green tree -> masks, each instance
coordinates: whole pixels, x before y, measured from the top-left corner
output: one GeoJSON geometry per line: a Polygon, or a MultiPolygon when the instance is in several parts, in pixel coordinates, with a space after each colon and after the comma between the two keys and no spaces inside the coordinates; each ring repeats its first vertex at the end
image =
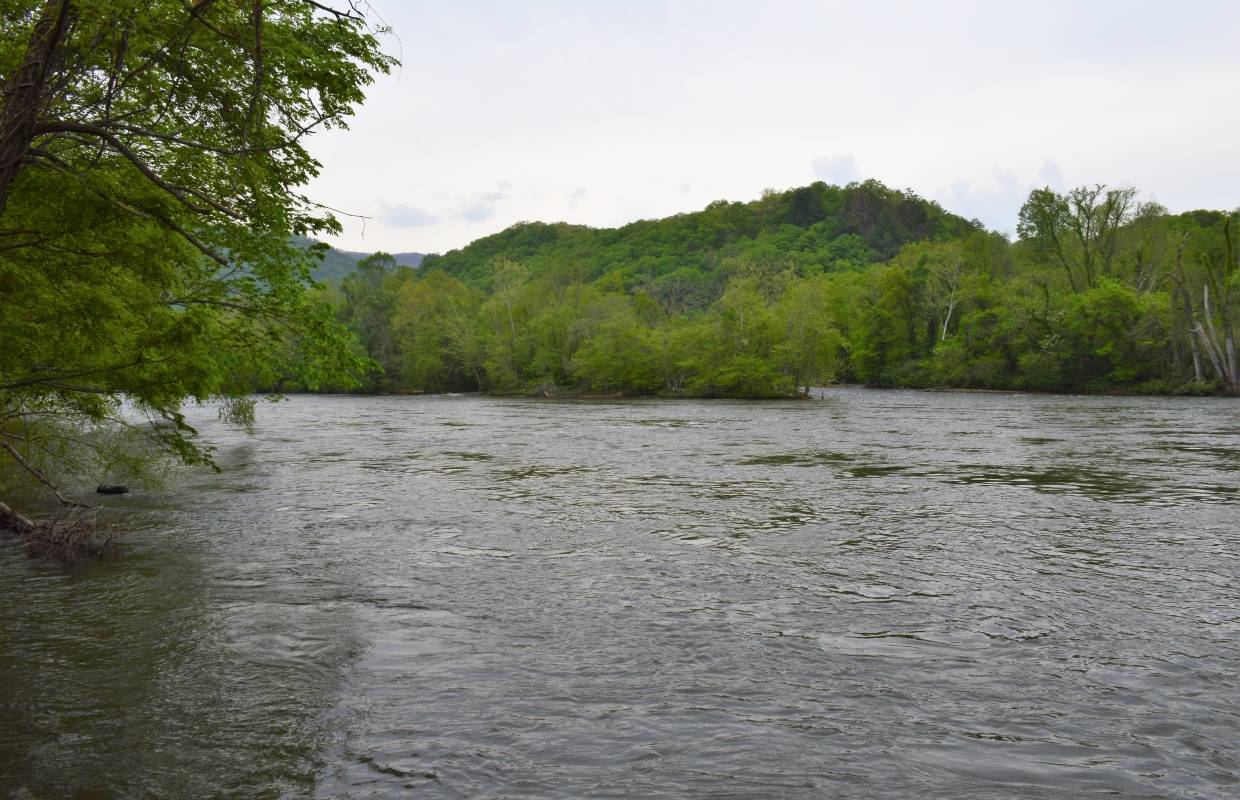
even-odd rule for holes
{"type": "Polygon", "coordinates": [[[1136,190],[1131,187],[1110,188],[1102,184],[1074,188],[1065,195],[1060,195],[1047,188],[1034,190],[1020,211],[1017,231],[1019,236],[1034,243],[1044,259],[1053,261],[1064,270],[1072,291],[1079,292],[1094,288],[1099,280],[1112,277],[1122,228],[1132,221],[1137,211],[1136,190]]]}
{"type": "Polygon", "coordinates": [[[290,237],[338,229],[332,217],[298,191],[320,168],[302,144],[312,130],[342,126],[375,74],[391,68],[372,29],[354,8],[307,0],[256,0],[249,3],[109,0],[0,0],[0,304],[0,450],[47,484],[55,483],[58,467],[90,465],[69,457],[86,446],[110,463],[127,452],[99,446],[98,429],[125,427],[188,462],[210,461],[180,413],[183,402],[223,398],[229,415],[243,422],[253,410],[246,398],[257,385],[273,385],[294,372],[306,387],[347,379],[362,366],[325,307],[306,293],[314,257],[290,245],[290,237]],[[150,423],[139,427],[124,403],[150,423]]]}
{"type": "Polygon", "coordinates": [[[888,265],[875,274],[870,294],[865,303],[854,339],[854,366],[858,378],[867,383],[878,385],[902,384],[909,382],[909,374],[918,353],[917,291],[914,281],[906,270],[896,265],[888,265]]]}
{"type": "Polygon", "coordinates": [[[522,295],[525,290],[530,271],[521,264],[504,257],[497,257],[489,263],[491,295],[482,308],[482,314],[489,324],[488,354],[485,363],[490,388],[502,391],[515,391],[521,384],[523,367],[528,358],[524,332],[526,311],[522,304],[522,295]]]}
{"type": "Polygon", "coordinates": [[[1024,207],[1022,238],[1014,243],[914,196],[870,182],[842,188],[816,184],[788,192],[769,192],[751,204],[715,202],[702,211],[607,230],[526,222],[429,261],[420,276],[376,294],[395,304],[395,312],[360,313],[364,275],[351,278],[338,307],[377,360],[385,332],[400,355],[401,369],[386,373],[397,389],[466,388],[535,394],[578,391],[750,397],[786,395],[805,385],[839,379],[889,385],[1073,390],[1208,391],[1232,386],[1240,270],[1229,242],[1233,213],[1198,211],[1174,216],[1156,204],[1137,202],[1133,190],[1085,187],[1060,195],[1040,189],[1024,207]]]}
{"type": "Polygon", "coordinates": [[[1070,354],[1065,366],[1073,384],[1091,388],[1132,384],[1143,378],[1149,378],[1158,360],[1157,353],[1167,339],[1163,324],[1167,302],[1165,294],[1143,294],[1114,280],[1102,280],[1095,287],[1071,297],[1065,308],[1064,329],[1070,354]]]}
{"type": "Polygon", "coordinates": [[[780,328],[774,356],[778,369],[791,380],[794,386],[820,385],[835,380],[839,372],[839,364],[844,342],[833,316],[829,293],[830,280],[826,275],[793,282],[775,304],[773,312],[780,328]]]}
{"type": "Polygon", "coordinates": [[[366,354],[373,362],[363,388],[369,391],[381,390],[388,391],[397,389],[402,356],[397,339],[393,331],[393,317],[400,288],[412,278],[412,270],[399,266],[391,255],[380,252],[367,257],[360,262],[354,272],[346,276],[341,286],[344,298],[341,313],[342,319],[357,338],[366,354]]]}
{"type": "Polygon", "coordinates": [[[403,360],[401,375],[404,387],[419,391],[454,391],[479,389],[484,385],[482,332],[477,315],[480,299],[477,293],[441,271],[432,271],[422,279],[407,281],[399,288],[391,321],[403,360]]]}
{"type": "Polygon", "coordinates": [[[664,385],[653,332],[638,322],[630,313],[613,315],[584,343],[574,356],[574,376],[588,391],[619,392],[634,394],[654,394],[661,390],[664,385]]]}

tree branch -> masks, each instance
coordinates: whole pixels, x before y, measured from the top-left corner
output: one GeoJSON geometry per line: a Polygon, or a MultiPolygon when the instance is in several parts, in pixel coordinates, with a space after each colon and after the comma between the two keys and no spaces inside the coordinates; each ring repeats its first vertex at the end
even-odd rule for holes
{"type": "Polygon", "coordinates": [[[25,459],[19,451],[6,441],[0,440],[0,447],[9,452],[17,463],[37,480],[49,489],[64,506],[85,508],[89,505],[68,499],[61,492],[59,488],[37,467],[25,459]]]}
{"type": "Polygon", "coordinates": [[[141,172],[151,183],[171,195],[188,208],[197,213],[207,213],[214,210],[236,221],[243,221],[243,215],[225,206],[199,190],[170,183],[162,178],[157,172],[122,141],[107,129],[90,124],[60,121],[40,124],[37,133],[74,133],[97,137],[103,140],[141,172]],[[190,196],[204,203],[209,207],[199,206],[191,201],[190,196]]]}

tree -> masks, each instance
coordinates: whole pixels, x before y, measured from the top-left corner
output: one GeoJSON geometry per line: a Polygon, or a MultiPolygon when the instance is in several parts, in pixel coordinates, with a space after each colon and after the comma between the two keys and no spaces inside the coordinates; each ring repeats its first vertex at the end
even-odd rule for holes
{"type": "Polygon", "coordinates": [[[342,283],[345,302],[342,312],[344,320],[374,363],[372,373],[368,375],[363,388],[369,391],[395,389],[401,356],[393,330],[392,320],[399,288],[411,278],[412,270],[406,267],[400,267],[391,255],[380,252],[364,258],[342,283]]]}
{"type": "Polygon", "coordinates": [[[490,323],[491,334],[485,367],[491,388],[503,390],[513,390],[520,384],[524,351],[521,339],[518,334],[518,318],[525,315],[520,305],[521,295],[525,289],[529,271],[525,266],[506,258],[496,257],[489,264],[492,294],[482,308],[482,313],[490,323]]]}
{"type": "Polygon", "coordinates": [[[193,0],[0,0],[0,337],[0,451],[47,485],[86,448],[110,462],[132,451],[100,444],[99,429],[125,428],[188,462],[210,462],[180,412],[183,402],[223,398],[227,414],[242,422],[253,412],[247,394],[296,370],[303,386],[347,378],[362,366],[324,304],[312,302],[306,291],[314,257],[290,245],[290,236],[339,229],[329,212],[299,192],[320,167],[303,147],[305,136],[318,129],[342,127],[370,81],[395,63],[380,52],[377,34],[353,6],[337,8],[316,0],[193,0]],[[140,427],[123,403],[147,419],[140,427]]]}
{"type": "Polygon", "coordinates": [[[475,292],[441,271],[432,271],[421,279],[404,282],[399,289],[391,324],[399,340],[403,361],[402,378],[409,388],[422,391],[477,390],[483,385],[481,334],[475,321],[480,301],[475,292]]]}
{"type": "Polygon", "coordinates": [[[854,366],[858,377],[866,383],[878,385],[898,385],[908,382],[908,373],[918,352],[918,288],[909,271],[893,263],[877,271],[873,277],[870,296],[866,298],[859,326],[855,332],[854,351],[854,366]]]}
{"type": "Polygon", "coordinates": [[[576,353],[573,360],[574,376],[587,390],[641,394],[654,394],[664,387],[652,331],[638,323],[631,313],[622,311],[609,316],[576,353]]]}
{"type": "Polygon", "coordinates": [[[1166,339],[1159,311],[1166,305],[1164,296],[1157,294],[1142,294],[1114,280],[1103,279],[1093,288],[1071,296],[1066,305],[1063,326],[1066,344],[1070,349],[1065,372],[1072,375],[1074,384],[1088,387],[1091,383],[1102,386],[1130,384],[1148,375],[1149,368],[1157,361],[1148,352],[1166,339]]]}
{"type": "Polygon", "coordinates": [[[834,380],[838,369],[838,358],[843,346],[843,339],[833,319],[828,298],[829,280],[822,275],[792,283],[775,306],[776,317],[782,324],[782,335],[774,350],[782,372],[791,378],[794,385],[808,387],[834,380]]]}
{"type": "Polygon", "coordinates": [[[1227,391],[1233,394],[1240,394],[1240,354],[1236,345],[1237,337],[1236,330],[1240,323],[1240,315],[1236,308],[1240,294],[1240,263],[1233,242],[1231,227],[1232,218],[1228,217],[1222,224],[1222,234],[1225,244],[1221,254],[1206,252],[1199,254],[1204,274],[1201,312],[1195,321],[1194,330],[1217,377],[1227,391]]]}
{"type": "Polygon", "coordinates": [[[1074,292],[1081,292],[1095,287],[1101,278],[1111,277],[1121,229],[1141,211],[1136,204],[1136,190],[1131,187],[1109,188],[1102,184],[1074,188],[1066,195],[1060,195],[1047,188],[1034,190],[1020,211],[1017,232],[1021,238],[1034,242],[1043,256],[1062,267],[1074,292]]]}

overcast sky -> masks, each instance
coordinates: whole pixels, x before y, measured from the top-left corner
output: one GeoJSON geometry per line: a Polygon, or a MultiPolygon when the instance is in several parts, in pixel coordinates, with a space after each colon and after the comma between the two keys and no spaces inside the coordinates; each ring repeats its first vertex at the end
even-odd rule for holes
{"type": "Polygon", "coordinates": [[[349,131],[316,135],[310,146],[325,168],[310,190],[317,201],[372,218],[364,223],[342,217],[346,232],[332,242],[344,249],[443,252],[526,219],[609,226],[701,208],[715,199],[751,200],[766,188],[785,189],[821,179],[836,184],[873,176],[896,188],[909,188],[998,230],[1013,231],[1018,209],[1030,188],[1099,182],[1132,184],[1173,210],[1240,206],[1240,4],[1237,0],[1017,2],[893,2],[816,0],[503,2],[371,0],[370,5],[395,32],[383,40],[403,66],[373,86],[349,131]]]}

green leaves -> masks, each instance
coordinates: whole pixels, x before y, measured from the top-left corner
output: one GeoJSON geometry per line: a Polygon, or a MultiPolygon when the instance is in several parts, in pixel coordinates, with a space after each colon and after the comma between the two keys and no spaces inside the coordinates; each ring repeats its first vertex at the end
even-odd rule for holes
{"type": "Polygon", "coordinates": [[[765,196],[753,204],[714,203],[702,212],[596,231],[562,225],[521,224],[375,286],[385,300],[351,298],[342,313],[364,342],[385,317],[394,334],[387,389],[419,391],[474,389],[503,393],[602,393],[753,397],[786,396],[805,386],[846,379],[881,386],[956,386],[998,389],[1200,391],[1210,372],[1224,369],[1227,330],[1234,336],[1240,267],[1227,243],[1227,214],[1198,211],[1172,218],[1159,206],[1136,204],[1132,190],[1090,186],[1061,195],[1035,190],[1022,213],[1020,242],[976,228],[917,198],[868,183],[841,189],[819,185],[765,196]],[[927,231],[928,239],[904,242],[886,261],[871,264],[879,248],[908,236],[911,229],[927,231]],[[1188,344],[1200,340],[1214,349],[1197,353],[1204,379],[1197,383],[1188,344]],[[1214,300],[1208,314],[1201,299],[1206,288],[1214,300]]]}
{"type": "Polygon", "coordinates": [[[312,256],[290,245],[290,235],[333,229],[336,223],[298,191],[319,169],[302,144],[312,130],[343,125],[374,75],[393,65],[362,18],[348,6],[339,14],[303,0],[264,0],[259,4],[204,2],[195,9],[175,0],[44,0],[6,4],[0,25],[0,62],[6,81],[0,116],[0,342],[0,436],[45,466],[75,466],[51,441],[84,430],[147,419],[148,439],[189,464],[210,460],[178,412],[182,403],[222,399],[229,420],[245,423],[248,394],[260,387],[350,385],[365,367],[327,307],[310,293],[312,256]],[[14,74],[35,54],[47,71],[35,97],[18,91],[14,74]],[[52,18],[66,20],[53,37],[41,33],[52,18]]]}

